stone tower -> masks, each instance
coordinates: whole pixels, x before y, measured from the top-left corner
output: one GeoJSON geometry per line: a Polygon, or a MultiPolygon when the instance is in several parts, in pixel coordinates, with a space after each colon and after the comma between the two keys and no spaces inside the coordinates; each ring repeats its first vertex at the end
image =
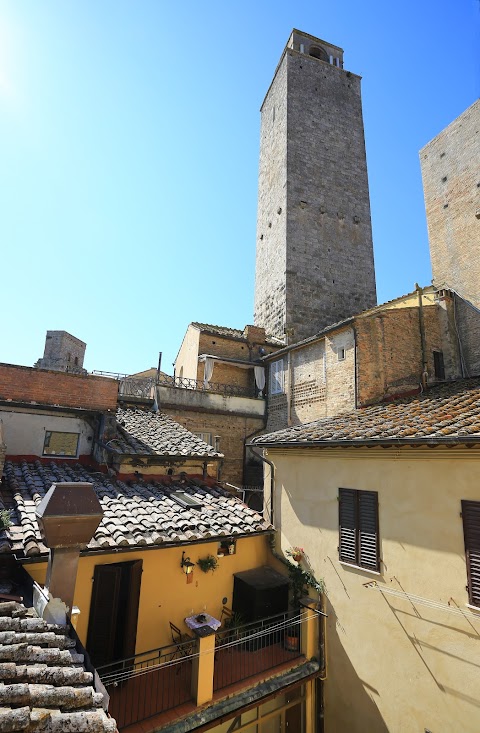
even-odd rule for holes
{"type": "Polygon", "coordinates": [[[343,69],[343,50],[307,34],[294,30],[283,53],[261,109],[261,122],[255,294],[255,324],[264,327],[268,334],[295,342],[307,337],[338,321],[376,305],[376,294],[370,210],[359,76],[343,69]]]}
{"type": "Polygon", "coordinates": [[[47,332],[43,357],[37,360],[34,366],[37,368],[82,374],[88,373],[83,367],[86,345],[84,342],[65,331],[59,331],[53,330],[47,332]]]}
{"type": "Polygon", "coordinates": [[[433,278],[436,287],[453,289],[480,309],[480,99],[473,104],[421,150],[420,155],[428,229],[433,278]]]}

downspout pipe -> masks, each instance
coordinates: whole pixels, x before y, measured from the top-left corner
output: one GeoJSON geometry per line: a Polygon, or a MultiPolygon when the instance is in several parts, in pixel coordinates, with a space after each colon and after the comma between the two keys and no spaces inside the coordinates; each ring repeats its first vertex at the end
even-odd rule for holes
{"type": "Polygon", "coordinates": [[[271,508],[271,524],[275,527],[274,518],[274,499],[275,477],[275,467],[272,461],[266,458],[262,454],[258,452],[252,444],[246,444],[250,449],[262,462],[267,464],[270,468],[270,486],[271,508]]]}
{"type": "Polygon", "coordinates": [[[428,372],[428,364],[426,354],[425,329],[423,307],[423,289],[415,282],[415,287],[418,297],[419,321],[419,326],[421,343],[422,361],[422,372],[421,379],[422,385],[424,392],[427,388],[428,372]]]}

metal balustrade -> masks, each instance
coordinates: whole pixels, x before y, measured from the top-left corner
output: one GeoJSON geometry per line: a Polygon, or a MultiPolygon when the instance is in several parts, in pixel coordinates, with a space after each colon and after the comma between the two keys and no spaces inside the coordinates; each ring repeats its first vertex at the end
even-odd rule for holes
{"type": "Polygon", "coordinates": [[[302,656],[301,648],[301,625],[299,617],[292,619],[285,613],[229,629],[223,630],[217,633],[218,644],[214,672],[214,690],[216,691],[238,682],[294,660],[302,656]]]}
{"type": "Polygon", "coordinates": [[[225,396],[235,396],[253,398],[257,397],[258,390],[254,387],[243,387],[233,384],[226,384],[214,382],[205,382],[205,380],[200,380],[182,377],[161,376],[158,382],[159,386],[164,386],[183,389],[187,389],[218,394],[225,396]]]}
{"type": "MultiPolygon", "coordinates": [[[[192,668],[198,658],[198,645],[189,641],[159,648],[102,666],[97,667],[97,672],[110,697],[109,711],[120,729],[189,702],[193,702],[192,693],[192,668]]],[[[285,613],[243,625],[220,629],[216,634],[213,687],[215,691],[288,663],[295,663],[302,655],[300,616],[291,618],[285,613]]]]}
{"type": "Polygon", "coordinates": [[[191,684],[192,670],[191,641],[183,644],[174,644],[153,650],[97,668],[98,674],[110,697],[109,712],[116,721],[119,729],[148,718],[154,715],[176,707],[191,700],[191,684]]]}

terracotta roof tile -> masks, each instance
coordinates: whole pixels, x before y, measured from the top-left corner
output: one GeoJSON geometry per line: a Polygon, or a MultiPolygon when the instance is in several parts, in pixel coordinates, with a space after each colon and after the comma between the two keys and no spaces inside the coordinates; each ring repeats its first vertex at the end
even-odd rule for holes
{"type": "Polygon", "coordinates": [[[29,556],[47,553],[34,513],[35,507],[54,481],[92,482],[104,512],[104,517],[87,548],[92,549],[141,546],[207,538],[232,533],[227,527],[235,527],[237,533],[248,534],[266,531],[272,528],[260,515],[218,485],[211,487],[197,479],[183,479],[167,476],[163,481],[138,479],[126,482],[113,479],[103,473],[91,471],[84,466],[63,461],[51,461],[47,466],[39,461],[31,462],[6,460],[4,470],[4,476],[0,491],[0,503],[12,511],[12,525],[4,532],[5,542],[0,547],[0,552],[14,552],[29,556]],[[182,492],[200,502],[202,506],[197,509],[181,505],[171,495],[175,492],[182,492]],[[24,508],[25,502],[31,502],[32,514],[27,515],[24,508]]]}
{"type": "Polygon", "coordinates": [[[131,408],[117,408],[117,437],[108,443],[108,450],[123,455],[175,456],[209,458],[221,458],[223,455],[164,413],[131,408]]]}
{"type": "Polygon", "coordinates": [[[379,443],[419,441],[434,442],[456,438],[461,439],[478,435],[480,440],[480,377],[441,384],[431,388],[421,395],[368,407],[333,417],[326,418],[307,424],[288,428],[256,437],[252,442],[256,444],[269,444],[336,443],[374,441],[379,443]]]}
{"type": "MultiPolygon", "coordinates": [[[[224,336],[240,340],[245,341],[245,337],[244,330],[197,322],[193,322],[190,324],[199,330],[220,336],[224,336]]],[[[274,345],[283,345],[284,343],[282,340],[266,334],[265,342],[274,345]]]]}

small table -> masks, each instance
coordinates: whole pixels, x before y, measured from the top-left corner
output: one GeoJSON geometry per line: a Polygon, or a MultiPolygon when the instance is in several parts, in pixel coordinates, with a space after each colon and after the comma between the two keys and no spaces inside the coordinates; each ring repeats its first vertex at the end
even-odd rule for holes
{"type": "Polygon", "coordinates": [[[185,618],[185,623],[196,635],[201,637],[212,634],[221,626],[221,621],[206,613],[201,613],[185,618]]]}

